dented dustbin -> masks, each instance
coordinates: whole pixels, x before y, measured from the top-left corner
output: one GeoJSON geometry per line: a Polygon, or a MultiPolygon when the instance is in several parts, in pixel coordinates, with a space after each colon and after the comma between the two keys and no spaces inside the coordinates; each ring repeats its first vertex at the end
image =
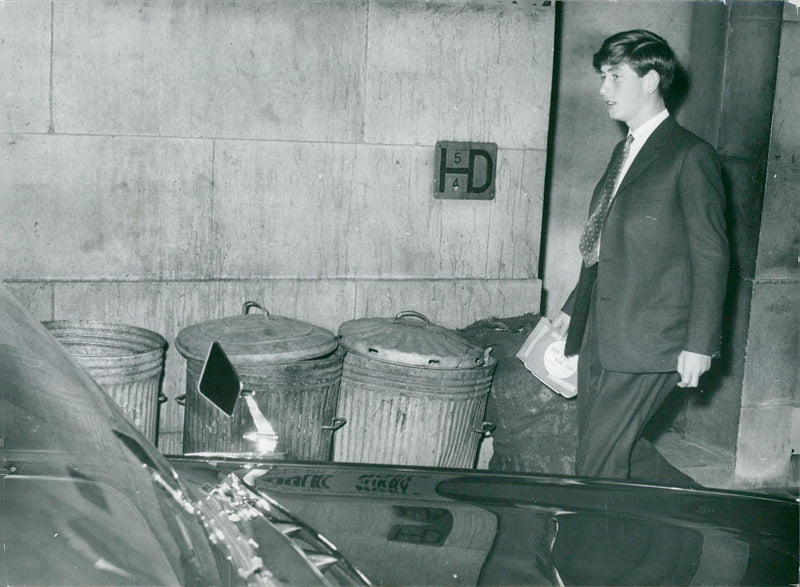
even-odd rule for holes
{"type": "Polygon", "coordinates": [[[252,391],[258,407],[278,435],[277,452],[288,458],[307,460],[330,460],[332,433],[343,424],[334,420],[342,366],[343,354],[333,333],[323,328],[302,321],[271,314],[255,302],[245,302],[241,315],[212,320],[189,326],[180,331],[175,341],[176,348],[187,360],[183,440],[183,454],[202,452],[249,453],[254,449],[244,436],[254,424],[249,413],[243,408],[229,418],[198,392],[198,384],[205,359],[213,342],[218,341],[234,366],[245,390],[252,391]]]}
{"type": "Polygon", "coordinates": [[[340,344],[346,350],[339,396],[338,416],[348,422],[334,440],[334,461],[467,468],[473,467],[481,439],[490,425],[483,420],[496,363],[489,350],[476,346],[453,331],[433,323],[420,313],[405,310],[393,318],[365,318],[345,322],[339,328],[340,344]]]}

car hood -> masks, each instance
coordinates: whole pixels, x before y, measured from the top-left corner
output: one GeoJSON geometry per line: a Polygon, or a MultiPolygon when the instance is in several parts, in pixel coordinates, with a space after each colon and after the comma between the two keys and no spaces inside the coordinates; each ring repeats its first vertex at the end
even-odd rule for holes
{"type": "Polygon", "coordinates": [[[5,584],[174,584],[199,577],[210,580],[218,577],[213,554],[197,565],[190,554],[195,542],[204,554],[211,553],[202,525],[188,514],[178,498],[183,491],[171,468],[83,369],[41,325],[32,321],[4,289],[0,289],[0,428],[2,432],[0,478],[2,502],[2,571],[5,584]]]}
{"type": "Polygon", "coordinates": [[[4,538],[5,584],[19,585],[28,583],[34,577],[38,584],[83,584],[174,585],[180,582],[160,546],[161,540],[157,538],[137,507],[124,495],[107,486],[96,484],[89,480],[33,476],[18,477],[10,476],[3,481],[2,487],[4,538]]]}
{"type": "Polygon", "coordinates": [[[234,473],[256,491],[272,497],[336,545],[341,553],[376,583],[404,585],[560,585],[708,585],[795,584],[798,580],[798,502],[794,499],[731,491],[677,489],[637,484],[583,480],[567,477],[480,473],[473,471],[327,463],[293,463],[281,461],[202,460],[178,456],[169,458],[183,479],[207,482],[215,476],[234,473]]]}

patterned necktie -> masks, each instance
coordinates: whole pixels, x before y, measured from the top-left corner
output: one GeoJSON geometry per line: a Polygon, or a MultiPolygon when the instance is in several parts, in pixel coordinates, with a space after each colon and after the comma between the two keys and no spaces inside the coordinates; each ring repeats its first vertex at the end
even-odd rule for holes
{"type": "Polygon", "coordinates": [[[586,267],[590,267],[598,262],[599,254],[600,236],[606,216],[614,194],[616,184],[623,166],[628,156],[633,139],[633,135],[629,134],[620,153],[614,160],[610,170],[601,195],[584,228],[579,244],[579,249],[584,260],[586,267]]]}

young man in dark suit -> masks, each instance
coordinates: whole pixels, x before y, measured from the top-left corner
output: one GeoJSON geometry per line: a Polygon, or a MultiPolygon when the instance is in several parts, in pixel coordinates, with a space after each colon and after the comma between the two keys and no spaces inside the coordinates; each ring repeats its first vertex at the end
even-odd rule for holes
{"type": "Polygon", "coordinates": [[[628,125],[628,138],[616,146],[609,166],[593,193],[588,221],[579,245],[583,259],[579,280],[553,324],[566,336],[566,355],[579,354],[578,391],[578,445],[575,473],[584,476],[643,480],[675,485],[693,485],[693,481],[668,463],[640,433],[674,387],[695,387],[719,350],[721,317],[729,260],[724,217],[725,200],[719,159],[711,146],[677,124],[666,109],[664,100],[677,68],[677,61],[666,40],[646,30],[622,31],[606,40],[592,61],[601,79],[600,94],[611,118],[628,125]]]}

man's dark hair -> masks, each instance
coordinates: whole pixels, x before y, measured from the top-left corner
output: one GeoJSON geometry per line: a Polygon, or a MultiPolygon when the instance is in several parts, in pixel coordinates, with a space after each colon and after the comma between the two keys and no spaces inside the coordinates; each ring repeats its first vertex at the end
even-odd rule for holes
{"type": "Polygon", "coordinates": [[[663,38],[647,30],[631,30],[618,33],[606,39],[599,50],[593,55],[593,67],[599,71],[603,65],[618,65],[626,62],[640,77],[654,69],[659,75],[660,79],[659,88],[662,96],[666,96],[671,86],[679,64],[671,48],[663,38]]]}

